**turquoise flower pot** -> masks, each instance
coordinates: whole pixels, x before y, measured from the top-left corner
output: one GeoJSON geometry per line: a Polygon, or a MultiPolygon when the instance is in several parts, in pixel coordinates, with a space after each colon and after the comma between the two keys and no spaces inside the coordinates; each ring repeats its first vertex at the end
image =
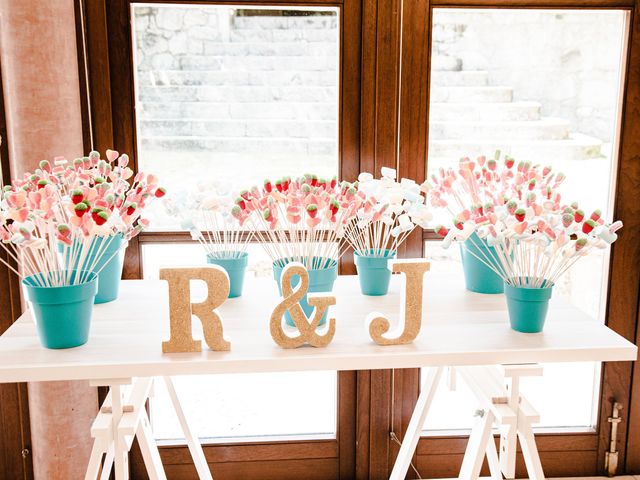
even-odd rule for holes
{"type": "Polygon", "coordinates": [[[207,255],[207,263],[221,266],[228,273],[230,284],[230,289],[228,298],[233,298],[241,296],[242,294],[245,273],[248,261],[248,252],[233,252],[232,256],[228,254],[226,257],[219,256],[207,255]]]}
{"type": "MultiPolygon", "coordinates": [[[[44,287],[38,286],[37,275],[31,276],[22,280],[26,296],[30,303],[40,340],[43,346],[50,349],[63,349],[76,347],[85,344],[88,340],[94,301],[98,288],[98,275],[93,272],[83,272],[82,275],[86,277],[86,281],[82,284],[57,287],[44,287]]],[[[71,277],[72,283],[78,271],[74,270],[71,277]]]]}
{"type": "MultiPolygon", "coordinates": [[[[92,242],[86,259],[83,265],[79,266],[77,259],[74,266],[67,265],[67,268],[79,269],[86,269],[94,264],[97,255],[101,255],[92,271],[99,271],[98,292],[95,299],[96,304],[106,303],[117,299],[119,292],[119,288],[122,275],[124,256],[124,249],[121,248],[124,242],[124,238],[122,234],[117,234],[112,237],[96,237],[92,242]]],[[[59,251],[63,250],[62,244],[59,244],[59,251]]]]}
{"type": "Polygon", "coordinates": [[[478,293],[489,294],[493,294],[504,293],[503,279],[499,275],[486,265],[483,261],[492,265],[498,265],[497,258],[497,254],[494,247],[490,247],[474,233],[473,235],[460,246],[462,262],[467,290],[478,293]]]}
{"type": "Polygon", "coordinates": [[[388,293],[391,275],[391,271],[388,267],[388,261],[395,258],[396,253],[389,250],[377,250],[379,251],[370,250],[368,254],[362,255],[356,251],[354,255],[361,291],[364,295],[375,296],[382,296],[388,293]]]}
{"type": "MultiPolygon", "coordinates": [[[[326,258],[314,258],[312,262],[313,269],[308,270],[309,278],[309,282],[308,293],[331,292],[335,281],[337,277],[337,263],[335,260],[326,258]]],[[[282,295],[280,280],[284,267],[291,261],[288,259],[284,259],[280,261],[274,262],[273,267],[274,280],[277,282],[279,294],[282,295]]],[[[299,302],[306,316],[309,318],[315,308],[307,303],[307,294],[299,302]]],[[[287,310],[285,316],[286,324],[295,327],[295,324],[287,310]]],[[[300,281],[299,276],[295,275],[292,280],[292,287],[296,287],[300,281]]],[[[319,325],[323,325],[326,321],[328,310],[321,319],[319,325]]]]}
{"type": "Polygon", "coordinates": [[[525,333],[535,333],[542,332],[547,314],[549,303],[552,293],[553,285],[547,286],[540,288],[523,286],[519,287],[504,283],[504,290],[506,298],[511,327],[514,330],[525,333]]]}

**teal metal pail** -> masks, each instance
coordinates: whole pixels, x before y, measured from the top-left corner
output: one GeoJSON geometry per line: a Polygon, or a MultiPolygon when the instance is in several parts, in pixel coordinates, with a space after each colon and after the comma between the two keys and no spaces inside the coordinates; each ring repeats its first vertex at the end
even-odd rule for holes
{"type": "Polygon", "coordinates": [[[230,284],[230,289],[228,298],[234,298],[242,295],[245,273],[248,261],[248,252],[232,252],[232,254],[224,257],[220,256],[207,255],[207,263],[221,266],[228,273],[230,284]]]}
{"type": "MultiPolygon", "coordinates": [[[[308,270],[309,278],[309,282],[308,293],[331,292],[335,281],[337,277],[337,261],[327,258],[314,258],[312,262],[313,268],[308,270]]],[[[274,262],[273,267],[274,280],[277,282],[279,294],[282,295],[280,279],[285,266],[291,261],[287,259],[282,262],[274,262]]],[[[306,293],[299,303],[306,315],[309,319],[315,307],[308,304],[306,293]]],[[[285,311],[285,319],[288,326],[296,326],[288,311],[285,311]]],[[[292,287],[296,287],[301,279],[297,275],[292,278],[292,287]]],[[[323,325],[326,321],[328,310],[321,319],[319,325],[323,325]]]]}
{"type": "Polygon", "coordinates": [[[388,250],[377,250],[379,251],[370,250],[368,254],[362,255],[356,251],[354,255],[361,291],[364,295],[375,296],[382,296],[388,293],[391,275],[391,271],[388,267],[388,262],[396,256],[395,252],[388,250]]]}
{"type": "MultiPolygon", "coordinates": [[[[98,288],[98,276],[93,272],[85,272],[81,274],[87,278],[82,284],[57,287],[38,287],[37,275],[30,276],[22,280],[26,296],[30,303],[40,340],[43,346],[50,349],[62,349],[75,347],[85,344],[88,340],[94,301],[98,288]]],[[[72,283],[79,271],[73,271],[71,278],[72,283]]]]}
{"type": "Polygon", "coordinates": [[[504,290],[506,298],[511,328],[519,332],[528,333],[537,333],[542,331],[548,311],[549,301],[552,295],[553,285],[541,288],[527,287],[516,287],[504,282],[504,290]]]}
{"type": "Polygon", "coordinates": [[[497,254],[494,247],[490,247],[474,233],[473,235],[460,246],[462,262],[467,290],[478,293],[489,294],[494,294],[503,293],[504,289],[503,284],[503,280],[499,275],[486,265],[483,261],[492,265],[497,265],[497,254]]]}

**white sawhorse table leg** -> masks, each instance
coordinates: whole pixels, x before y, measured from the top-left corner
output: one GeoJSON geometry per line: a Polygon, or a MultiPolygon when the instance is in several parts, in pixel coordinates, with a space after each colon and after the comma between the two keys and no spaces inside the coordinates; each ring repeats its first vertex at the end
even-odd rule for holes
{"type": "Polygon", "coordinates": [[[466,382],[479,400],[482,410],[482,415],[473,428],[465,454],[460,474],[460,479],[477,480],[486,453],[492,478],[496,480],[503,478],[514,479],[515,473],[517,440],[519,438],[526,467],[531,480],[545,480],[531,424],[539,422],[539,415],[520,393],[520,376],[537,376],[542,374],[542,368],[534,363],[527,365],[512,365],[497,367],[484,366],[478,367],[455,367],[456,371],[466,382]],[[492,430],[494,423],[500,430],[500,446],[499,459],[496,453],[492,430]]]}
{"type": "Polygon", "coordinates": [[[422,429],[432,401],[438,386],[442,372],[444,367],[435,367],[430,370],[422,389],[408,427],[403,439],[401,447],[395,462],[394,467],[390,476],[390,480],[404,480],[410,465],[412,457],[414,453],[421,435],[422,429]]]}
{"type": "MultiPolygon", "coordinates": [[[[135,437],[138,439],[147,472],[150,480],[167,480],[157,445],[153,436],[146,410],[146,401],[152,394],[154,378],[136,378],[134,379],[116,379],[91,382],[92,386],[108,386],[110,390],[92,426],[91,432],[94,442],[86,474],[85,480],[95,480],[100,474],[100,480],[107,480],[114,467],[116,480],[125,480],[129,479],[128,455],[135,437]]],[[[198,473],[200,479],[213,480],[197,436],[192,433],[170,377],[163,377],[198,473]]]]}
{"type": "MultiPolygon", "coordinates": [[[[539,415],[520,394],[519,381],[522,376],[542,375],[542,368],[537,365],[510,365],[499,367],[455,367],[455,371],[464,379],[479,400],[483,409],[471,433],[463,461],[459,478],[466,480],[477,480],[486,454],[492,480],[511,479],[515,478],[516,446],[519,437],[526,466],[531,480],[545,480],[531,424],[539,422],[539,415]],[[501,431],[500,454],[496,450],[492,429],[495,423],[501,431]]],[[[389,480],[404,480],[421,434],[422,428],[441,376],[443,367],[432,368],[423,386],[389,480]]],[[[455,376],[449,380],[455,383],[455,376]]]]}

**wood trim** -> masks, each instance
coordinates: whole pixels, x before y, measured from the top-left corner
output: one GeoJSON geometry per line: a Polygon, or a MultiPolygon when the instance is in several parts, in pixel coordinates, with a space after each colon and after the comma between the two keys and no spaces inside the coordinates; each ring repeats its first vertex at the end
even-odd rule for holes
{"type": "Polygon", "coordinates": [[[19,383],[15,384],[0,384],[0,443],[0,478],[29,480],[34,478],[30,443],[31,439],[28,408],[27,389],[26,383],[19,383]]]}
{"type": "MultiPolygon", "coordinates": [[[[540,452],[555,451],[565,451],[572,448],[579,451],[596,451],[598,444],[598,437],[595,432],[581,433],[569,432],[571,433],[536,433],[538,448],[540,452]]],[[[451,454],[464,454],[468,440],[468,431],[464,434],[441,436],[436,435],[422,437],[419,442],[417,449],[417,455],[421,456],[451,454]]],[[[517,452],[521,451],[519,444],[517,452]]],[[[499,438],[495,435],[496,440],[499,438]]]]}
{"type": "MultiPolygon", "coordinates": [[[[546,477],[557,477],[577,475],[582,476],[591,476],[595,470],[597,461],[598,437],[596,433],[587,433],[579,434],[575,433],[547,434],[536,434],[537,443],[546,477]]],[[[415,465],[423,478],[445,478],[458,477],[464,453],[468,440],[468,435],[442,437],[422,437],[417,448],[417,457],[415,465]]],[[[521,453],[519,444],[518,451],[516,478],[528,478],[521,453]]],[[[489,472],[485,461],[481,475],[488,476],[489,472]]],[[[497,445],[500,441],[496,435],[495,440],[497,445]]]]}
{"type": "Polygon", "coordinates": [[[92,148],[102,152],[114,147],[110,74],[109,61],[109,40],[107,28],[106,7],[106,0],[75,0],[82,4],[81,8],[84,13],[84,31],[86,35],[87,49],[85,62],[87,67],[87,81],[89,94],[88,105],[90,115],[86,120],[91,122],[91,140],[92,148]]]}
{"type": "Polygon", "coordinates": [[[370,421],[371,381],[371,371],[356,371],[356,405],[357,409],[356,414],[356,434],[355,438],[357,447],[356,451],[355,480],[365,480],[369,478],[370,444],[370,421]]]}
{"type": "MultiPolygon", "coordinates": [[[[361,163],[361,147],[360,143],[361,129],[361,113],[362,103],[361,92],[362,70],[361,58],[362,54],[362,7],[361,0],[345,0],[340,12],[341,21],[340,80],[339,132],[340,170],[340,178],[349,181],[355,181],[362,168],[361,163]]],[[[349,252],[340,259],[339,269],[341,274],[356,274],[353,253],[349,252]]]]}
{"type": "MultiPolygon", "coordinates": [[[[427,151],[428,66],[429,3],[418,0],[395,0],[380,2],[365,0],[364,17],[369,24],[363,31],[363,128],[362,135],[363,165],[368,165],[377,176],[383,166],[397,169],[399,177],[408,177],[422,183],[425,174],[427,151]],[[401,48],[408,44],[412,48],[401,48]]],[[[359,417],[369,421],[368,430],[358,427],[358,436],[369,440],[369,448],[358,452],[357,478],[388,479],[399,448],[390,438],[391,430],[401,439],[406,429],[419,392],[419,369],[372,371],[367,375],[359,375],[359,417]],[[369,408],[368,417],[360,413],[360,409],[369,408]]],[[[399,250],[400,257],[423,257],[422,233],[417,229],[399,250]]]]}
{"type": "MultiPolygon", "coordinates": [[[[624,100],[621,127],[618,182],[616,198],[615,217],[623,220],[625,231],[612,250],[612,265],[609,289],[610,299],[608,311],[608,325],[630,340],[640,345],[640,310],[638,306],[640,299],[640,250],[637,240],[640,234],[640,207],[635,199],[640,177],[640,126],[637,121],[640,115],[640,1],[636,0],[634,10],[630,13],[628,51],[624,100]],[[631,315],[635,322],[628,321],[631,315]]],[[[640,370],[637,363],[631,364],[606,364],[602,399],[615,399],[623,404],[622,419],[618,442],[622,456],[619,460],[619,469],[627,473],[640,473],[640,370]]],[[[611,403],[603,401],[600,417],[601,443],[599,451],[601,455],[608,448],[609,430],[608,419],[611,403]]]]}
{"type": "MultiPolygon", "coordinates": [[[[401,442],[404,438],[403,433],[407,430],[412,413],[418,398],[420,387],[420,369],[399,369],[393,371],[392,376],[393,401],[391,406],[393,414],[391,422],[391,428],[401,442]]],[[[390,439],[388,472],[387,476],[390,474],[399,451],[400,447],[396,442],[390,439]]],[[[407,478],[414,478],[414,473],[410,467],[407,478]]],[[[417,459],[418,449],[413,458],[414,466],[417,459]]]]}
{"type": "MultiPolygon", "coordinates": [[[[595,452],[589,452],[570,450],[568,451],[554,451],[540,452],[541,461],[546,475],[557,477],[572,477],[576,475],[580,477],[590,477],[595,468],[595,452]]],[[[422,478],[447,478],[456,477],[459,473],[464,454],[451,454],[453,455],[419,456],[415,464],[422,478]]],[[[522,455],[518,453],[516,463],[516,478],[528,478],[522,455]]],[[[489,477],[489,471],[485,460],[481,472],[481,477],[489,477]]]]}
{"type": "MultiPolygon", "coordinates": [[[[627,53],[624,82],[622,90],[622,107],[618,146],[618,166],[613,218],[623,221],[625,232],[621,233],[611,250],[606,316],[606,324],[612,329],[632,342],[636,340],[640,278],[640,250],[637,239],[640,234],[640,209],[633,199],[637,194],[638,179],[640,179],[640,144],[637,137],[637,119],[634,115],[640,107],[639,71],[640,67],[640,37],[636,23],[638,6],[635,11],[630,13],[629,23],[630,27],[626,53],[627,53]]],[[[615,401],[621,403],[627,410],[631,410],[632,373],[634,366],[628,362],[611,362],[603,364],[602,379],[598,426],[600,440],[597,459],[597,473],[605,473],[604,463],[605,451],[609,450],[610,438],[610,425],[608,421],[615,401]]],[[[618,425],[619,474],[625,471],[627,459],[626,453],[629,415],[627,411],[618,425]]]]}
{"type": "Polygon", "coordinates": [[[355,478],[356,472],[356,460],[357,410],[357,375],[356,371],[346,371],[344,372],[338,372],[337,426],[337,440],[339,472],[339,478],[344,480],[355,478]]]}
{"type": "MultiPolygon", "coordinates": [[[[288,479],[308,478],[300,473],[306,469],[313,478],[327,478],[320,475],[331,472],[331,478],[352,478],[339,476],[338,440],[296,441],[255,442],[207,445],[202,446],[209,466],[215,477],[232,478],[246,478],[250,477],[288,479]],[[320,470],[315,473],[315,467],[320,470]]],[[[194,479],[198,478],[195,468],[187,448],[182,444],[170,446],[160,446],[160,454],[168,478],[194,479]]],[[[131,459],[132,479],[148,479],[139,449],[135,449],[131,459]]]]}
{"type": "MultiPolygon", "coordinates": [[[[270,461],[284,459],[298,460],[327,458],[335,460],[338,456],[338,442],[335,438],[331,440],[281,441],[217,444],[202,445],[208,463],[270,461]]],[[[185,455],[184,445],[160,446],[164,465],[188,464],[192,462],[189,454],[185,455]]]]}
{"type": "Polygon", "coordinates": [[[375,87],[375,124],[373,133],[374,143],[374,172],[377,177],[382,167],[398,168],[398,130],[400,71],[400,50],[401,8],[402,0],[387,0],[378,2],[377,9],[377,22],[375,50],[376,54],[375,87]]]}
{"type": "Polygon", "coordinates": [[[362,0],[362,51],[361,66],[362,70],[361,85],[361,117],[360,140],[360,170],[375,173],[375,145],[376,117],[375,113],[376,99],[376,78],[377,62],[376,53],[377,31],[377,0],[362,0]]]}
{"type": "MultiPolygon", "coordinates": [[[[638,27],[638,1],[634,15],[631,20],[635,34],[630,39],[630,50],[627,68],[626,88],[624,92],[625,108],[618,166],[618,177],[614,218],[623,220],[626,230],[612,250],[607,315],[607,324],[616,331],[630,340],[640,341],[640,335],[637,330],[640,272],[640,260],[637,242],[640,226],[640,210],[632,202],[640,175],[640,136],[636,123],[631,119],[637,117],[640,104],[640,55],[638,27]]],[[[610,427],[607,421],[614,399],[626,405],[633,405],[629,398],[632,365],[628,362],[606,363],[603,368],[598,434],[591,435],[590,442],[596,442],[596,446],[583,451],[577,442],[554,443],[554,452],[546,451],[541,455],[546,474],[550,476],[577,475],[595,475],[604,473],[604,453],[609,444],[610,427]]],[[[431,7],[524,8],[574,8],[578,7],[617,8],[627,8],[635,3],[624,0],[617,2],[582,2],[546,0],[521,1],[431,0],[431,7]]],[[[427,470],[420,472],[423,477],[430,478],[443,476],[448,477],[457,475],[463,453],[449,454],[455,446],[455,440],[449,439],[442,442],[445,447],[437,465],[428,462],[429,456],[418,455],[418,464],[427,470]]],[[[636,472],[640,469],[640,412],[636,408],[631,414],[636,420],[637,430],[629,433],[635,438],[635,455],[625,456],[626,419],[619,426],[620,473],[624,472],[625,457],[628,465],[627,473],[636,472]]],[[[429,45],[427,59],[430,55],[430,37],[427,42],[418,39],[421,32],[414,29],[411,45],[412,55],[419,56],[424,44],[429,45]]],[[[411,67],[409,76],[412,80],[429,70],[417,63],[411,67]]],[[[424,230],[418,241],[435,240],[439,238],[433,231],[424,230]]],[[[540,441],[541,450],[554,438],[542,435],[540,441]]],[[[403,140],[402,120],[406,117],[401,108],[401,121],[400,136],[403,140]]],[[[433,439],[423,439],[420,444],[434,445],[433,439]]],[[[422,119],[419,114],[413,117],[407,115],[415,123],[422,119]]],[[[430,22],[430,14],[411,16],[425,18],[430,22]]],[[[572,434],[568,437],[575,441],[579,434],[572,434]]],[[[417,140],[407,140],[414,148],[417,140]]],[[[412,0],[405,0],[405,8],[410,5],[412,0]]],[[[415,104],[420,104],[421,98],[418,94],[415,104]]],[[[403,58],[403,77],[406,63],[403,58]]],[[[640,387],[636,381],[636,388],[640,393],[640,387]]],[[[428,106],[424,117],[428,118],[428,106]]],[[[634,374],[640,378],[637,368],[634,374]]],[[[408,392],[412,399],[416,394],[408,392]]]]}
{"type": "MultiPolygon", "coordinates": [[[[235,480],[244,480],[248,478],[258,478],[262,480],[324,480],[338,478],[338,463],[336,459],[306,459],[304,460],[282,460],[255,462],[245,462],[217,463],[209,464],[211,471],[216,472],[216,478],[235,480]]],[[[181,465],[177,466],[167,466],[166,470],[167,478],[185,480],[197,480],[198,478],[193,465],[181,465]]]]}
{"type": "MultiPolygon", "coordinates": [[[[429,93],[431,10],[429,0],[403,0],[402,19],[402,46],[407,45],[411,48],[401,48],[400,100],[398,162],[398,176],[414,179],[418,183],[423,183],[426,177],[428,142],[428,121],[429,93]]],[[[408,258],[423,257],[425,252],[421,229],[416,229],[399,249],[398,256],[408,258]]]]}
{"type": "MultiPolygon", "coordinates": [[[[111,81],[111,116],[113,132],[113,148],[121,152],[128,152],[130,160],[130,167],[138,173],[138,161],[137,154],[134,81],[131,36],[130,7],[129,0],[106,0],[107,48],[109,59],[109,69],[111,81]]],[[[125,254],[123,278],[128,279],[137,279],[142,278],[142,258],[138,239],[134,238],[130,242],[125,254]]]]}
{"type": "Polygon", "coordinates": [[[369,459],[368,478],[372,480],[383,480],[388,478],[392,463],[390,445],[390,436],[392,417],[391,411],[392,399],[392,370],[372,370],[370,374],[369,431],[369,459]]]}

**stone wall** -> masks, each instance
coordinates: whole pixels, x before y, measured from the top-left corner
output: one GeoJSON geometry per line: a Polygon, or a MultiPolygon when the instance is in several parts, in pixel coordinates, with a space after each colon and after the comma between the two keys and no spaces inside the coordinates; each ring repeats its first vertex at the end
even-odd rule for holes
{"type": "Polygon", "coordinates": [[[237,17],[230,8],[192,7],[137,7],[134,14],[136,29],[136,62],[138,69],[138,96],[143,146],[153,149],[201,150],[258,153],[294,152],[301,155],[337,155],[337,138],[338,28],[336,16],[300,16],[286,17],[264,16],[237,17]]]}
{"type": "MultiPolygon", "coordinates": [[[[238,16],[229,7],[135,7],[136,47],[142,140],[151,146],[260,151],[270,147],[269,142],[254,140],[277,137],[283,139],[274,149],[283,148],[302,153],[336,155],[338,26],[336,16],[238,16]],[[225,137],[225,141],[215,141],[210,137],[225,137]]],[[[433,47],[434,70],[488,71],[488,85],[513,87],[513,100],[532,100],[542,103],[542,115],[567,119],[572,130],[609,141],[612,137],[618,81],[623,24],[622,12],[472,11],[440,9],[434,14],[433,47]]]]}
{"type": "Polygon", "coordinates": [[[570,121],[572,130],[599,138],[604,141],[611,141],[614,129],[612,120],[616,115],[624,24],[624,12],[619,11],[457,10],[438,9],[434,12],[433,51],[439,68],[453,70],[487,70],[490,85],[506,85],[514,88],[514,100],[531,100],[542,103],[542,115],[564,118],[570,121]]]}

